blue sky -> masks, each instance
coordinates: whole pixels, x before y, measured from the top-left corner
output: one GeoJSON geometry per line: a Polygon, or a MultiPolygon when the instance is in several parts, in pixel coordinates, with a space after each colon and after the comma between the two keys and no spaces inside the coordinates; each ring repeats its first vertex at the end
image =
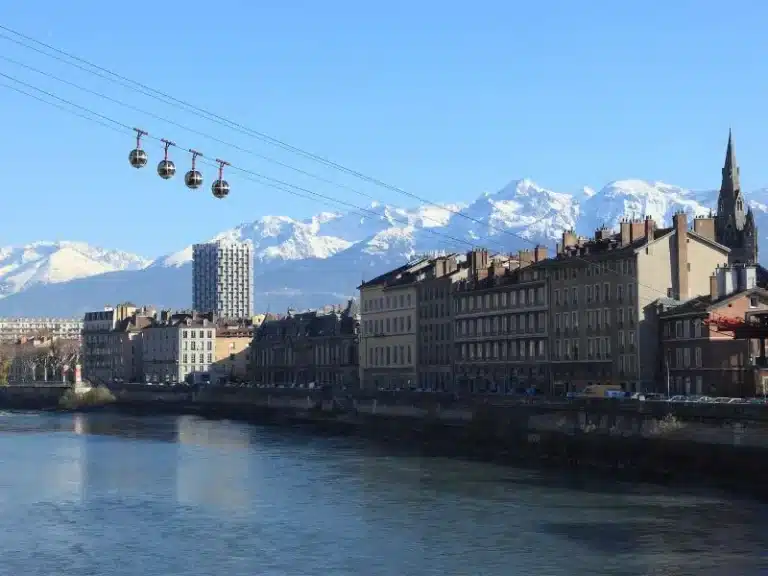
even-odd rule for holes
{"type": "MultiPolygon", "coordinates": [[[[77,0],[63,4],[30,0],[5,6],[0,23],[240,123],[434,201],[466,201],[524,176],[556,191],[573,192],[586,185],[598,188],[615,179],[640,178],[706,189],[718,187],[728,127],[733,127],[745,190],[768,186],[766,81],[768,3],[733,0],[724,13],[722,1],[688,0],[665,2],[568,1],[388,2],[272,2],[169,0],[159,6],[77,0]]],[[[153,173],[161,150],[150,144],[150,167],[137,172],[126,162],[132,139],[0,87],[1,152],[5,169],[0,245],[67,238],[156,257],[268,213],[302,217],[338,207],[306,200],[229,175],[232,191],[226,202],[212,199],[209,187],[215,171],[207,167],[205,189],[188,191],[179,178],[165,183],[153,173]]],[[[3,54],[208,135],[339,183],[332,186],[101,99],[1,60],[0,71],[115,119],[258,172],[362,206],[371,201],[348,188],[396,205],[413,205],[413,200],[348,176],[85,73],[0,39],[3,54]]],[[[180,172],[187,169],[188,157],[175,152],[180,172]]]]}

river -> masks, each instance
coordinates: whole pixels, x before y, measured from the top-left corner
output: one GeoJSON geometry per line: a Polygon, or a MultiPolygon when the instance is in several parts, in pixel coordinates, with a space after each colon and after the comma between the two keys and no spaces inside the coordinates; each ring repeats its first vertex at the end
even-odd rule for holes
{"type": "Polygon", "coordinates": [[[768,571],[768,507],[756,502],[722,494],[616,482],[403,453],[355,439],[318,437],[301,432],[189,417],[134,417],[104,414],[72,415],[1,413],[0,424],[0,576],[119,576],[318,575],[511,576],[758,575],[768,571]]]}

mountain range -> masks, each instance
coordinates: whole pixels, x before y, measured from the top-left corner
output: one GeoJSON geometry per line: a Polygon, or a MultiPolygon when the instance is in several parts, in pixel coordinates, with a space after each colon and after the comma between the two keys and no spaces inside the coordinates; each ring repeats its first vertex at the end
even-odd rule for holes
{"type": "MultiPolygon", "coordinates": [[[[695,191],[659,182],[624,180],[612,182],[598,191],[586,187],[575,193],[554,192],[527,179],[516,180],[494,193],[484,193],[469,204],[426,205],[408,209],[377,203],[360,210],[343,213],[323,212],[303,221],[286,216],[266,216],[220,233],[213,239],[226,238],[252,241],[255,250],[255,310],[281,312],[290,307],[301,309],[336,303],[355,294],[357,285],[422,253],[436,251],[465,251],[473,246],[484,246],[495,252],[511,252],[540,243],[552,248],[564,229],[573,229],[586,236],[603,226],[616,228],[621,217],[650,215],[661,224],[669,224],[675,211],[683,210],[691,216],[708,214],[716,206],[718,191],[695,191]]],[[[81,316],[84,312],[122,301],[173,308],[191,307],[191,246],[154,259],[124,252],[93,247],[81,242],[61,241],[0,248],[0,316],[81,316]]],[[[761,243],[768,237],[768,188],[746,194],[755,214],[761,243]]]]}

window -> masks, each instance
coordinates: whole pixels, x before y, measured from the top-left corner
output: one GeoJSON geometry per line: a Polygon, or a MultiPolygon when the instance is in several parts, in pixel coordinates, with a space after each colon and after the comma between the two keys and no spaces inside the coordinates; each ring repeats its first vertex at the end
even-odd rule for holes
{"type": "Polygon", "coordinates": [[[678,320],[678,321],[675,322],[675,337],[678,338],[682,338],[683,332],[682,326],[682,322],[678,320]]]}
{"type": "Polygon", "coordinates": [[[691,360],[690,355],[690,348],[686,347],[683,352],[684,356],[684,367],[689,369],[691,360]]]}
{"type": "Polygon", "coordinates": [[[702,367],[702,350],[700,347],[696,347],[698,348],[695,348],[695,366],[698,367],[702,367]]]}

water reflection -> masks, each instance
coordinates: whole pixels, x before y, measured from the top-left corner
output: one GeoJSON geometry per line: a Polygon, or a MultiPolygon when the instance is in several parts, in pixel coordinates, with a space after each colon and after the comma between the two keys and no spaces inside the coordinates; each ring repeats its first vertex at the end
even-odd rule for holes
{"type": "Polygon", "coordinates": [[[768,527],[767,507],[712,493],[674,491],[655,486],[627,484],[391,452],[358,440],[324,438],[278,429],[263,429],[230,422],[214,422],[193,418],[137,418],[102,414],[47,416],[17,414],[0,418],[0,460],[8,471],[0,476],[0,538],[4,551],[0,574],[123,575],[158,572],[167,576],[199,574],[244,574],[425,575],[477,574],[507,576],[527,574],[568,575],[752,575],[763,573],[762,541],[768,527]]]}
{"type": "Polygon", "coordinates": [[[176,496],[179,503],[192,506],[208,506],[232,513],[237,513],[248,507],[252,491],[256,490],[250,472],[250,458],[243,451],[249,448],[251,441],[251,431],[246,425],[234,423],[210,421],[184,415],[176,420],[177,438],[180,447],[177,453],[176,469],[176,496]]]}

